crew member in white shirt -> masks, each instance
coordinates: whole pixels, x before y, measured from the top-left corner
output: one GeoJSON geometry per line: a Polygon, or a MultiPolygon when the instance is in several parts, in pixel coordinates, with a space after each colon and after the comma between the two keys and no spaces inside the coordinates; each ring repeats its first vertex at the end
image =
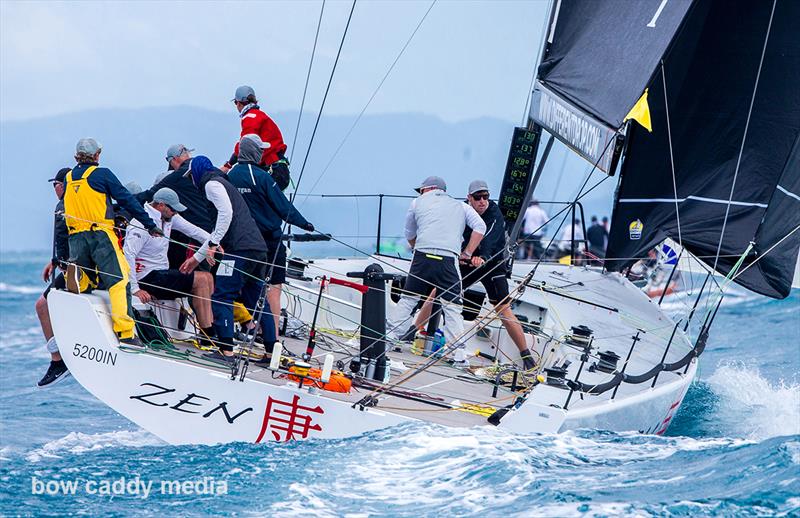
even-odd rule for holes
{"type": "Polygon", "coordinates": [[[548,215],[542,208],[537,199],[532,199],[524,215],[523,233],[525,240],[524,245],[525,258],[532,259],[538,259],[542,254],[544,249],[541,242],[544,235],[544,228],[548,221],[548,215]]]}
{"type": "MultiPolygon", "coordinates": [[[[213,278],[210,273],[199,271],[183,273],[176,269],[169,269],[168,251],[170,240],[153,238],[138,221],[134,220],[128,225],[123,251],[131,270],[130,281],[131,293],[144,303],[148,303],[155,299],[167,300],[192,295],[192,305],[197,315],[198,323],[207,337],[213,336],[213,318],[211,308],[211,296],[213,292],[213,278]]],[[[203,244],[192,256],[199,263],[206,259],[206,252],[208,248],[209,233],[185,220],[179,213],[187,209],[180,202],[178,196],[171,188],[161,188],[153,196],[153,201],[144,205],[145,210],[160,227],[167,239],[173,229],[203,244]]],[[[213,258],[209,258],[209,263],[213,264],[213,258]]]]}
{"type": "MultiPolygon", "coordinates": [[[[413,200],[406,215],[405,236],[414,251],[413,257],[403,293],[392,317],[387,321],[388,335],[395,337],[412,324],[410,317],[420,298],[428,296],[434,288],[441,304],[444,317],[443,330],[447,344],[451,345],[461,338],[463,330],[461,279],[458,264],[459,260],[472,263],[474,253],[486,232],[486,225],[478,213],[470,206],[454,199],[447,194],[444,179],[431,175],[416,189],[421,195],[413,200]],[[463,249],[461,245],[465,227],[473,229],[469,241],[463,249]]],[[[453,358],[458,366],[468,365],[463,342],[455,350],[453,358]]]]}

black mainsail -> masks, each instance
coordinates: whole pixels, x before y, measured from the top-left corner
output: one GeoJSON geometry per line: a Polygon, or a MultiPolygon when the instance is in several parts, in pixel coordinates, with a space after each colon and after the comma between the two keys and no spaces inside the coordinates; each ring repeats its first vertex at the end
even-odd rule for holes
{"type": "MultiPolygon", "coordinates": [[[[779,298],[788,296],[800,245],[800,81],[800,41],[796,29],[800,21],[800,2],[785,0],[755,2],[723,0],[618,2],[557,1],[537,87],[556,96],[559,102],[615,131],[625,130],[627,139],[606,259],[608,270],[620,270],[647,255],[647,251],[669,236],[718,272],[728,274],[752,241],[753,245],[734,281],[763,295],[779,298]],[[636,123],[625,125],[623,121],[646,90],[652,132],[636,123]]],[[[531,118],[567,142],[570,134],[540,116],[540,106],[532,106],[531,118]]],[[[583,152],[583,157],[600,164],[607,158],[583,152]]],[[[601,140],[606,150],[614,147],[601,140]]]]}

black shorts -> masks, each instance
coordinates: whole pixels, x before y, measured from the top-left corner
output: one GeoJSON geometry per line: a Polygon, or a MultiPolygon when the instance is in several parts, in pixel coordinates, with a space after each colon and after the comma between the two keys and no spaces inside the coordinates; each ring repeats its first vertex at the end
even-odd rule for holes
{"type": "Polygon", "coordinates": [[[437,288],[437,296],[448,302],[461,303],[461,280],[457,266],[455,257],[446,257],[415,251],[407,279],[404,286],[405,294],[413,294],[423,296],[429,295],[433,288],[437,288]]]}
{"type": "Polygon", "coordinates": [[[478,281],[483,285],[490,302],[495,305],[508,296],[509,292],[509,287],[506,275],[506,268],[504,262],[499,264],[486,264],[478,268],[461,265],[460,268],[464,290],[478,281]]]}
{"type": "Polygon", "coordinates": [[[177,270],[170,269],[168,270],[156,270],[152,271],[138,281],[141,289],[147,292],[156,299],[167,300],[190,296],[194,279],[194,272],[188,274],[184,274],[177,270]]]}
{"type": "Polygon", "coordinates": [[[284,284],[286,280],[286,248],[281,239],[274,240],[268,239],[266,235],[262,234],[267,244],[267,264],[266,271],[270,276],[269,285],[284,284]],[[272,270],[269,269],[272,264],[272,270]]]}
{"type": "Polygon", "coordinates": [[[64,290],[66,289],[66,284],[65,279],[63,273],[59,273],[44,291],[42,296],[46,299],[51,289],[64,290]]]}

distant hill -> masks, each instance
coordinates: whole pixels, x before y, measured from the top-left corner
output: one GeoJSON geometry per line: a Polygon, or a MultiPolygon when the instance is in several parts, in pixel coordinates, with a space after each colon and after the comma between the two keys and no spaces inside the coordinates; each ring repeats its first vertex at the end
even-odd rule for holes
{"type": "MultiPolygon", "coordinates": [[[[51,214],[55,199],[47,181],[60,167],[72,165],[75,141],[84,136],[93,136],[103,144],[102,164],[111,168],[124,183],[134,180],[146,188],[166,168],[165,151],[170,144],[183,143],[210,157],[215,164],[222,164],[230,155],[240,130],[235,112],[217,112],[191,107],[175,107],[132,110],[100,110],[0,124],[0,251],[47,249],[51,234],[51,214]]],[[[495,191],[499,190],[514,123],[488,118],[451,123],[423,114],[364,115],[313,193],[382,193],[413,194],[412,188],[428,175],[438,174],[447,180],[451,194],[463,195],[470,180],[484,177],[495,191]]],[[[370,199],[347,200],[311,198],[301,206],[306,216],[323,231],[350,236],[365,236],[357,244],[368,249],[374,241],[377,201],[370,199]]],[[[353,116],[323,116],[298,191],[308,193],[354,121],[353,116]]],[[[307,113],[303,121],[291,168],[293,177],[297,181],[316,114],[307,113]]],[[[385,201],[384,235],[399,235],[407,200],[385,201]]],[[[555,150],[536,195],[543,199],[551,197],[563,161],[563,150],[555,150]]],[[[586,169],[585,163],[571,158],[559,190],[562,200],[573,194],[586,169]]],[[[283,131],[286,142],[291,145],[298,112],[271,114],[283,131]]],[[[591,195],[589,206],[607,214],[614,181],[608,181],[608,188],[591,195]]]]}

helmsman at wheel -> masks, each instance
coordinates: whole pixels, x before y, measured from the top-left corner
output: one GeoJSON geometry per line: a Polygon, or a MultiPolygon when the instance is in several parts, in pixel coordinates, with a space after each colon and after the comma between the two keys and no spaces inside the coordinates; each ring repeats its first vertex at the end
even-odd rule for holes
{"type": "MultiPolygon", "coordinates": [[[[413,200],[406,215],[405,237],[414,249],[413,257],[403,294],[395,309],[394,316],[387,323],[389,334],[395,337],[411,324],[410,317],[420,298],[429,295],[434,287],[441,302],[444,319],[443,333],[448,344],[452,344],[463,335],[463,318],[461,314],[461,279],[458,266],[459,257],[465,261],[471,261],[472,256],[486,232],[486,225],[477,212],[470,206],[454,199],[447,194],[445,181],[437,176],[430,176],[416,189],[421,195],[413,200]],[[469,241],[462,251],[461,242],[465,227],[473,229],[469,241]]],[[[467,363],[463,342],[455,351],[454,360],[461,364],[467,363]]]]}

